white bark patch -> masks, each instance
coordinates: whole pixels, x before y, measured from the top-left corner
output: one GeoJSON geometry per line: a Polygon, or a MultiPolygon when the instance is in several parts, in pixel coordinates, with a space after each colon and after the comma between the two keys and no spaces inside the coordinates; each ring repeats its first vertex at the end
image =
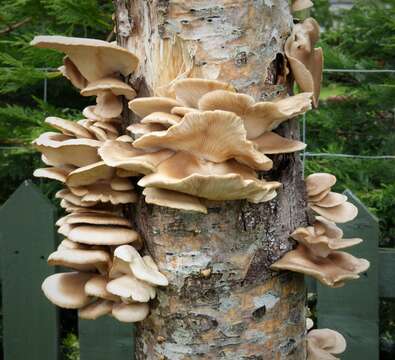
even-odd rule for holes
{"type": "Polygon", "coordinates": [[[280,299],[278,296],[276,296],[269,292],[269,293],[262,295],[264,296],[254,297],[253,302],[257,309],[262,307],[265,306],[266,310],[269,310],[273,308],[280,299]]]}

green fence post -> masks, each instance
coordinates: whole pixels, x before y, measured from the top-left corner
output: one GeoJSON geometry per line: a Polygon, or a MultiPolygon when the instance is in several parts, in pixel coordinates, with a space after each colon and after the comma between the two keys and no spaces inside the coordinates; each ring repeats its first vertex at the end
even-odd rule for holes
{"type": "Polygon", "coordinates": [[[54,272],[54,268],[47,265],[46,260],[49,253],[53,251],[56,245],[56,235],[54,227],[55,211],[54,207],[35,185],[25,180],[0,209],[1,276],[2,284],[3,338],[4,360],[58,360],[58,343],[59,335],[57,313],[56,309],[45,297],[41,291],[41,284],[44,278],[54,272]]]}
{"type": "Polygon", "coordinates": [[[79,319],[79,332],[80,354],[80,360],[108,360],[112,359],[121,360],[134,360],[134,344],[135,328],[133,324],[121,323],[108,316],[106,316],[93,321],[89,320],[83,320],[79,319]]]}
{"type": "Polygon", "coordinates": [[[378,274],[378,248],[379,232],[378,221],[358,199],[348,189],[345,193],[348,197],[350,202],[357,206],[359,211],[358,217],[352,222],[339,226],[343,229],[345,238],[359,237],[365,239],[363,243],[350,249],[349,252],[358,257],[367,258],[370,262],[370,267],[366,274],[361,274],[360,279],[348,282],[343,288],[333,289],[317,283],[317,308],[318,328],[328,328],[339,331],[345,336],[347,343],[347,351],[339,357],[343,360],[356,360],[360,359],[373,360],[379,360],[379,346],[378,315],[379,299],[378,274]]]}

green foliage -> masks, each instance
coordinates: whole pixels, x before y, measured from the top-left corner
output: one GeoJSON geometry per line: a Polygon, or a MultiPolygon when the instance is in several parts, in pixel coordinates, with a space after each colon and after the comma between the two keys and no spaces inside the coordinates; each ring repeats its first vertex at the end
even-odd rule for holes
{"type": "Polygon", "coordinates": [[[78,339],[76,335],[72,333],[68,333],[62,342],[62,349],[63,359],[66,360],[78,360],[80,359],[79,352],[79,344],[78,339]]]}

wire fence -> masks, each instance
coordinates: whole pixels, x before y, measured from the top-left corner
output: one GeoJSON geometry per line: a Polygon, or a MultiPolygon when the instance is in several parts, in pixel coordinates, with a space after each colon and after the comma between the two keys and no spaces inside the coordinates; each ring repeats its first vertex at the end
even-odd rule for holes
{"type": "MultiPolygon", "coordinates": [[[[305,167],[306,159],[310,157],[335,158],[361,159],[364,160],[395,160],[395,155],[362,155],[354,154],[332,153],[314,153],[304,150],[301,154],[303,165],[303,176],[305,167]]],[[[323,70],[324,73],[376,73],[380,74],[387,73],[395,73],[395,69],[332,69],[328,68],[323,70]]],[[[302,141],[307,144],[307,131],[306,116],[304,113],[302,120],[302,141]]],[[[43,101],[46,103],[48,100],[48,78],[46,75],[43,81],[43,101]]],[[[0,146],[0,150],[19,149],[26,149],[26,146],[0,146]]],[[[37,70],[42,71],[46,73],[60,71],[56,68],[48,68],[37,68],[37,70]]]]}

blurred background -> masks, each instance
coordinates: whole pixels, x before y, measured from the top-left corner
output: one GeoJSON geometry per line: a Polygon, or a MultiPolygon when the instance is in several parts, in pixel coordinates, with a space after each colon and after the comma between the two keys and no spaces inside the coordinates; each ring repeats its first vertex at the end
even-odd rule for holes
{"type": "MultiPolygon", "coordinates": [[[[395,247],[395,156],[395,59],[394,55],[395,39],[395,17],[394,0],[376,1],[365,0],[347,1],[314,0],[314,8],[310,13],[322,26],[320,46],[324,48],[325,62],[324,81],[319,109],[309,112],[300,124],[308,147],[303,157],[306,175],[313,172],[332,172],[338,179],[336,191],[351,190],[379,219],[381,235],[379,245],[383,247],[395,247]]],[[[87,0],[0,0],[0,205],[4,203],[17,187],[26,179],[31,179],[56,204],[53,194],[59,189],[57,182],[32,179],[32,173],[40,164],[40,156],[30,145],[31,141],[41,133],[48,130],[43,121],[46,116],[57,116],[72,119],[79,119],[81,109],[92,103],[92,99],[82,97],[56,69],[62,63],[62,54],[29,47],[30,40],[37,34],[55,34],[96,38],[110,41],[115,40],[111,16],[113,9],[111,1],[87,0]]],[[[380,299],[380,359],[395,359],[395,300],[380,299]]],[[[78,345],[76,324],[73,311],[61,315],[63,359],[78,360],[78,345]]],[[[311,305],[314,311],[314,300],[311,305]]]]}

